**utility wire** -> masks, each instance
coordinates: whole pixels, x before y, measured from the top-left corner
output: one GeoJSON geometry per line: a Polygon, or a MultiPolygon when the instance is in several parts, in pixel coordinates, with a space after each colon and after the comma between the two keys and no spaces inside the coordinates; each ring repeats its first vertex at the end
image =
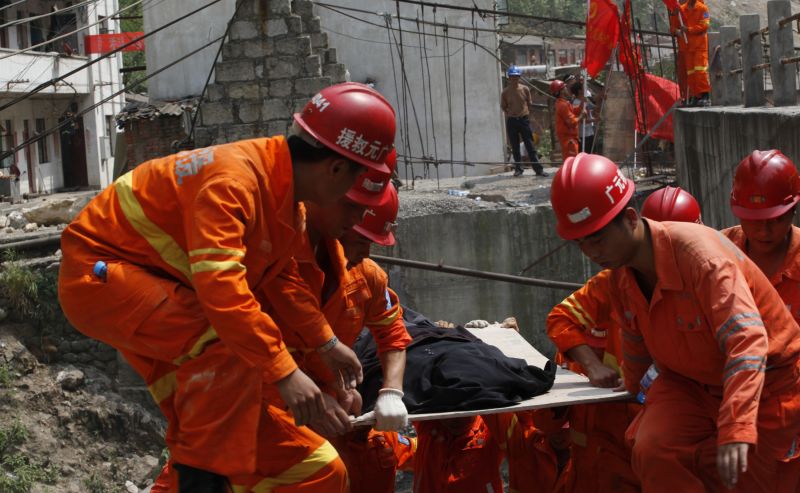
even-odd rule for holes
{"type": "MultiPolygon", "coordinates": [[[[16,55],[28,52],[73,35],[97,25],[105,21],[107,19],[103,19],[70,32],[66,33],[50,39],[44,42],[0,56],[0,60],[2,60],[16,55]]],[[[130,5],[119,10],[112,15],[117,15],[140,4],[146,0],[137,0],[130,5]]]]}
{"type": "Polygon", "coordinates": [[[130,46],[175,24],[180,21],[197,13],[221,1],[222,0],[212,0],[212,1],[147,33],[133,39],[117,48],[94,59],[70,71],[63,75],[42,83],[29,92],[11,100],[11,101],[0,106],[0,112],[16,104],[29,98],[47,88],[93,65],[102,60],[110,57],[130,46]]]}
{"type": "Polygon", "coordinates": [[[133,89],[149,79],[155,76],[190,57],[207,48],[217,42],[223,40],[221,36],[188,53],[167,65],[162,67],[143,78],[133,82],[100,101],[90,106],[70,117],[65,119],[56,126],[28,139],[14,147],[0,154],[0,161],[12,156],[17,152],[34,143],[56,132],[62,128],[76,121],[76,119],[95,109],[123,93],[133,89]]]}
{"type": "Polygon", "coordinates": [[[19,0],[17,1],[12,3],[8,5],[1,7],[0,8],[0,12],[10,8],[26,1],[28,0],[19,0]]]}

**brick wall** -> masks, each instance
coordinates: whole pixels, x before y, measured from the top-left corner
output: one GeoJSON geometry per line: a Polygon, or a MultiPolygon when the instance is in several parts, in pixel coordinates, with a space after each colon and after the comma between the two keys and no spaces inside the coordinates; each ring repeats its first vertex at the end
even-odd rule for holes
{"type": "Polygon", "coordinates": [[[162,116],[152,120],[146,119],[139,120],[135,119],[128,120],[125,125],[125,136],[127,148],[127,169],[132,169],[147,160],[172,154],[176,151],[174,144],[184,139],[186,135],[183,125],[183,119],[179,116],[162,116]]]}
{"type": "Polygon", "coordinates": [[[200,107],[200,121],[195,133],[195,143],[197,147],[268,135],[285,134],[291,122],[291,115],[302,108],[307,101],[322,88],[345,80],[346,72],[344,65],[337,63],[336,51],[328,46],[327,34],[320,31],[320,19],[315,14],[313,3],[307,0],[252,0],[242,3],[215,69],[215,82],[208,87],[205,99],[200,107]]]}

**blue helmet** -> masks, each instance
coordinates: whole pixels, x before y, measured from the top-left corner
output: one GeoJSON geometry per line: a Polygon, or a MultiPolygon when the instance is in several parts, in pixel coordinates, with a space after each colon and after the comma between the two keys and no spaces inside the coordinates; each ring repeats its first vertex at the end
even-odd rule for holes
{"type": "Polygon", "coordinates": [[[509,77],[516,76],[518,77],[522,75],[522,73],[520,69],[515,65],[511,65],[508,69],[507,72],[507,76],[509,77]]]}

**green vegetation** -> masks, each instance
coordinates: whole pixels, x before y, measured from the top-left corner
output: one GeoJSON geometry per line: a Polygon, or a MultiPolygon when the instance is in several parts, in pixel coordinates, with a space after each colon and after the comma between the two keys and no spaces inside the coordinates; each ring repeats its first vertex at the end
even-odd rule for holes
{"type": "Polygon", "coordinates": [[[31,323],[37,331],[41,338],[50,328],[66,322],[58,302],[57,289],[58,272],[54,270],[36,271],[27,266],[20,263],[17,254],[11,250],[7,250],[4,254],[0,287],[0,295],[7,300],[13,316],[19,319],[23,319],[31,323]]]}
{"type": "Polygon", "coordinates": [[[16,421],[9,427],[0,427],[0,491],[10,493],[28,493],[35,483],[51,484],[55,482],[56,474],[53,468],[33,460],[19,450],[29,437],[29,433],[22,423],[16,421]]]}
{"type": "MultiPolygon", "coordinates": [[[[138,32],[143,31],[142,7],[142,3],[139,4],[125,11],[122,15],[127,18],[120,21],[122,32],[138,32]]],[[[123,66],[127,67],[146,66],[145,52],[123,52],[123,66]]],[[[145,73],[144,71],[123,74],[123,84],[127,86],[132,83],[143,78],[145,73]]],[[[124,8],[132,4],[135,0],[119,0],[119,9],[124,8]]],[[[147,88],[147,82],[144,82],[136,87],[136,91],[146,92],[147,88]]]]}

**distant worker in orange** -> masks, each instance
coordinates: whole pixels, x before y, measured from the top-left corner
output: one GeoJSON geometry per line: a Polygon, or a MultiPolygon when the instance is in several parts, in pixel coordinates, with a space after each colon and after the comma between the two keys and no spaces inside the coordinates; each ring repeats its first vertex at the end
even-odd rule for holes
{"type": "MultiPolygon", "coordinates": [[[[634,423],[632,465],[645,493],[671,491],[692,492],[719,491],[724,487],[737,492],[774,492],[795,485],[797,472],[783,460],[795,453],[800,421],[800,387],[798,367],[800,352],[800,328],[766,278],[754,263],[720,233],[698,224],[653,221],[641,218],[629,204],[634,192],[634,183],[626,178],[612,161],[600,156],[582,154],[566,162],[554,179],[551,195],[559,236],[576,242],[586,256],[608,270],[606,288],[588,290],[579,302],[581,310],[568,310],[551,322],[579,328],[591,319],[590,326],[618,326],[621,330],[622,371],[625,389],[635,395],[646,389],[645,407],[634,423]]],[[[620,382],[616,372],[605,370],[590,380],[597,386],[614,387],[620,382]]],[[[595,355],[588,346],[570,352],[570,357],[585,367],[592,366],[595,355]]]]}
{"type": "MultiPolygon", "coordinates": [[[[678,41],[679,59],[683,66],[688,96],[688,106],[710,106],[709,96],[711,89],[708,72],[708,40],[707,31],[710,24],[709,9],[702,0],[689,0],[679,6],[679,10],[671,12],[671,31],[678,41]]],[[[682,78],[679,74],[679,84],[682,78]]]]}
{"type": "Polygon", "coordinates": [[[254,139],[189,151],[144,163],[97,196],[64,231],[62,238],[63,257],[59,279],[59,296],[64,312],[76,328],[117,348],[142,376],[168,420],[167,443],[176,473],[176,490],[220,493],[240,475],[262,476],[261,484],[285,484],[288,492],[311,488],[345,492],[348,477],[333,446],[304,426],[327,413],[322,391],[295,363],[282,339],[283,329],[259,306],[254,293],[256,286],[271,283],[280,276],[293,280],[292,297],[285,293],[272,303],[290,303],[314,316],[308,323],[307,341],[349,388],[360,378],[360,364],[352,351],[337,341],[307,284],[298,276],[292,256],[303,225],[303,210],[297,202],[307,200],[326,207],[337,202],[367,167],[387,170],[384,162],[394,143],[395,113],[387,101],[375,91],[361,84],[344,83],[321,90],[296,116],[293,136],[254,139]],[[274,388],[281,401],[277,406],[262,403],[263,391],[274,388]]]}
{"type": "MultiPolygon", "coordinates": [[[[602,492],[636,492],[641,490],[639,482],[631,467],[631,455],[625,440],[625,432],[642,407],[638,404],[625,402],[571,406],[567,416],[571,441],[571,463],[562,478],[565,493],[578,493],[591,490],[602,492]]],[[[556,361],[567,363],[570,370],[587,375],[594,384],[601,385],[622,377],[622,336],[619,326],[610,323],[607,327],[599,326],[587,313],[581,304],[583,300],[611,290],[610,279],[612,270],[603,270],[551,311],[547,323],[548,334],[559,350],[556,361]],[[579,357],[586,363],[585,367],[578,363],[579,357]]],[[[674,221],[700,223],[700,208],[694,197],[681,189],[667,186],[652,193],[643,204],[641,216],[658,221],[674,221]]]]}
{"type": "Polygon", "coordinates": [[[556,79],[550,82],[550,92],[556,98],[555,107],[555,132],[559,142],[561,150],[562,158],[565,161],[569,158],[577,155],[579,151],[579,124],[584,112],[584,108],[583,103],[573,107],[572,100],[572,96],[564,81],[556,79]]]}

